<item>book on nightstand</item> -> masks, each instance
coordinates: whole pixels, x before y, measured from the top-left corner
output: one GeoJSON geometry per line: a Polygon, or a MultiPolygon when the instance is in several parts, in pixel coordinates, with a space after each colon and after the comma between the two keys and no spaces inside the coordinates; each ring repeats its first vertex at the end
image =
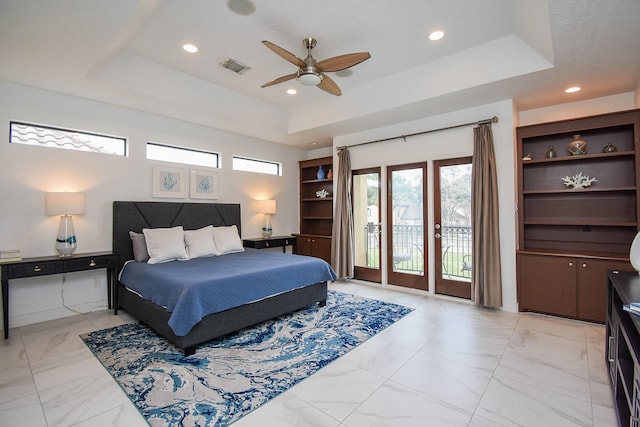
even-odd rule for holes
{"type": "Polygon", "coordinates": [[[0,250],[0,263],[3,262],[7,262],[18,261],[22,259],[20,250],[18,249],[11,249],[9,250],[0,250]]]}

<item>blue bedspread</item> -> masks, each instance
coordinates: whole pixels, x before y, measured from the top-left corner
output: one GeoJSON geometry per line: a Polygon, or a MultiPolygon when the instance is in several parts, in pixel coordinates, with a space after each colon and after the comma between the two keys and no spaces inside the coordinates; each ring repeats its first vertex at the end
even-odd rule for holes
{"type": "Polygon", "coordinates": [[[247,250],[242,252],[185,261],[174,261],[158,264],[150,264],[139,262],[128,262],[120,274],[120,282],[149,300],[171,312],[169,325],[177,336],[184,336],[204,317],[209,314],[222,311],[298,288],[325,281],[335,281],[336,274],[328,263],[318,258],[267,251],[247,250]]]}

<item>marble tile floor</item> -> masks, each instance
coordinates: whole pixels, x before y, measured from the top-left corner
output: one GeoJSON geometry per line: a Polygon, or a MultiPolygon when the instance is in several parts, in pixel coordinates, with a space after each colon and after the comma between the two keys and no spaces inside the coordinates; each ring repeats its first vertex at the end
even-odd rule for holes
{"type": "MultiPolygon", "coordinates": [[[[329,288],[413,307],[415,311],[384,331],[239,421],[233,426],[325,426],[330,427],[397,426],[582,426],[609,427],[617,424],[604,358],[604,326],[533,314],[511,313],[478,308],[466,301],[352,281],[332,283],[329,288]]],[[[10,338],[0,344],[0,425],[26,427],[49,426],[143,426],[148,425],[116,383],[80,340],[79,334],[132,321],[124,312],[116,316],[106,310],[12,329],[10,338]]]]}

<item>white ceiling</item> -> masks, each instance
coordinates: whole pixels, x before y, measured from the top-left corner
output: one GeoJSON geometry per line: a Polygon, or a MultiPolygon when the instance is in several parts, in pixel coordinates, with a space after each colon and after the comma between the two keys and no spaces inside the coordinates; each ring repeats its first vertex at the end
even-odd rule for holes
{"type": "Polygon", "coordinates": [[[234,14],[223,0],[0,0],[0,79],[110,103],[276,142],[302,147],[330,145],[333,136],[512,98],[520,110],[637,90],[640,79],[640,0],[357,0],[325,1],[295,0],[254,0],[256,12],[248,16],[234,14]],[[261,44],[266,39],[304,59],[306,53],[301,40],[310,35],[319,41],[312,54],[318,60],[346,53],[369,51],[372,58],[352,68],[349,78],[329,74],[344,92],[340,98],[294,80],[264,89],[260,85],[297,69],[261,44]],[[252,68],[241,76],[218,65],[230,57],[252,68]],[[428,41],[428,34],[438,28],[447,34],[440,42],[428,41]],[[188,41],[201,48],[195,55],[184,52],[181,46],[188,41]],[[582,85],[583,91],[569,96],[562,91],[570,85],[582,85]],[[294,86],[299,94],[290,97],[285,91],[294,86]]]}

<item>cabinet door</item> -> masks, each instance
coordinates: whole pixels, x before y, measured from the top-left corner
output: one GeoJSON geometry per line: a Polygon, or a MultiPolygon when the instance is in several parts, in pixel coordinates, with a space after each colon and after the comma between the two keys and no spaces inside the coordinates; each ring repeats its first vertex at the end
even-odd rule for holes
{"type": "Polygon", "coordinates": [[[320,237],[313,239],[312,248],[312,256],[314,256],[322,259],[331,264],[331,238],[324,238],[320,237]]]}
{"type": "MultiPolygon", "coordinates": [[[[517,260],[518,264],[518,299],[520,311],[533,311],[570,317],[577,317],[576,260],[572,258],[523,254],[518,254],[517,260]]],[[[603,280],[604,285],[607,282],[603,280]]]]}
{"type": "Polygon", "coordinates": [[[312,250],[311,239],[307,237],[297,237],[296,252],[298,255],[312,256],[312,250]]]}
{"type": "Polygon", "coordinates": [[[578,318],[584,320],[605,323],[607,296],[607,270],[613,269],[624,270],[628,270],[632,268],[628,263],[618,261],[591,259],[577,259],[577,276],[578,274],[577,284],[578,318]]]}

